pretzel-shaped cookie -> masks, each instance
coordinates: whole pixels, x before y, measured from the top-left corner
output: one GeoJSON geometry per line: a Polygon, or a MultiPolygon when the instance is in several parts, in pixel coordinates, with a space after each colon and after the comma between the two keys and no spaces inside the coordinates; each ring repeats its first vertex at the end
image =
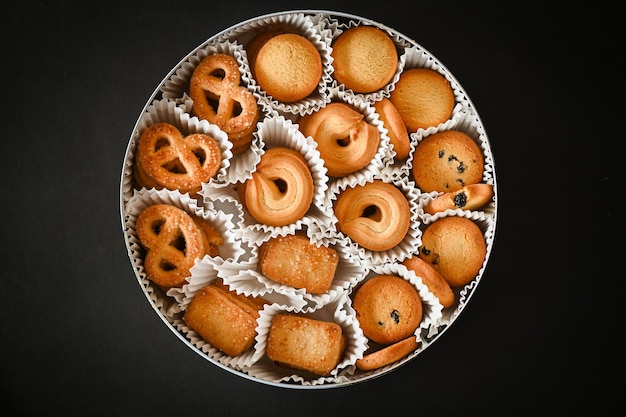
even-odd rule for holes
{"type": "Polygon", "coordinates": [[[221,150],[217,140],[206,134],[196,133],[185,136],[174,126],[168,123],[157,123],[145,129],[139,140],[137,158],[136,177],[138,182],[141,186],[174,189],[193,194],[199,191],[203,182],[208,182],[217,172],[221,164],[222,158],[221,150]]]}
{"type": "Polygon", "coordinates": [[[141,243],[147,251],[144,261],[144,267],[149,278],[157,285],[165,289],[181,285],[190,274],[189,270],[194,264],[196,258],[201,258],[206,252],[201,231],[188,213],[181,209],[167,204],[158,204],[147,207],[138,217],[136,223],[136,231],[141,243]]]}
{"type": "Polygon", "coordinates": [[[234,147],[233,152],[236,154],[252,140],[252,135],[259,117],[259,110],[255,99],[251,92],[244,87],[240,86],[241,78],[237,62],[231,55],[216,53],[204,58],[196,68],[191,76],[189,94],[193,102],[193,111],[199,117],[219,126],[233,143],[234,147]]]}

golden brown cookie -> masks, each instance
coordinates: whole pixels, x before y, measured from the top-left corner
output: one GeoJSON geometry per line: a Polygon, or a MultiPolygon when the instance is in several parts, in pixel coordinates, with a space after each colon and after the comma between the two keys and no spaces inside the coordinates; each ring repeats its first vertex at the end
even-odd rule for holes
{"type": "Polygon", "coordinates": [[[391,275],[378,275],[366,281],[357,289],[353,300],[353,304],[360,326],[366,337],[376,343],[385,344],[395,343],[412,335],[418,327],[422,319],[422,303],[418,291],[411,283],[400,277],[391,275]]]}
{"type": "Polygon", "coordinates": [[[472,138],[462,131],[450,130],[428,136],[418,144],[415,150],[413,160],[413,177],[419,189],[425,192],[437,191],[446,193],[456,191],[467,185],[478,183],[482,180],[484,168],[484,160],[482,150],[472,138]]]}
{"type": "Polygon", "coordinates": [[[193,111],[200,119],[204,119],[218,126],[228,135],[228,139],[233,143],[233,153],[238,154],[248,149],[259,118],[259,111],[256,100],[251,92],[245,87],[241,85],[241,76],[236,58],[226,54],[216,53],[204,58],[193,71],[190,81],[189,92],[190,97],[193,101],[193,111]]]}
{"type": "Polygon", "coordinates": [[[405,159],[409,156],[410,148],[410,139],[405,125],[398,111],[390,100],[384,97],[383,99],[375,103],[374,106],[384,127],[388,130],[388,136],[393,149],[396,153],[396,159],[405,159]]]}
{"type": "Polygon", "coordinates": [[[293,33],[286,33],[276,35],[265,41],[256,54],[254,66],[254,73],[257,81],[262,89],[276,100],[287,103],[296,102],[306,97],[316,90],[322,76],[322,62],[320,53],[312,42],[303,36],[293,33]]]}
{"type": "Polygon", "coordinates": [[[442,275],[431,265],[418,256],[411,256],[403,261],[402,264],[408,269],[415,273],[435,296],[437,297],[444,308],[452,306],[456,297],[450,286],[442,275]]]}
{"type": "Polygon", "coordinates": [[[475,210],[485,205],[490,201],[494,194],[492,185],[483,183],[468,184],[458,190],[445,193],[435,198],[428,202],[424,209],[425,212],[431,214],[449,209],[454,209],[475,210]]]}
{"type": "Polygon", "coordinates": [[[313,201],[314,185],[312,175],[305,159],[298,151],[285,147],[269,148],[262,156],[256,170],[248,180],[238,188],[245,198],[244,206],[257,221],[272,226],[281,226],[293,223],[303,217],[309,209],[313,201]]]}
{"type": "Polygon", "coordinates": [[[486,243],[482,232],[476,223],[469,219],[462,217],[451,216],[442,218],[429,225],[424,231],[422,238],[422,244],[419,250],[419,257],[434,267],[446,280],[452,288],[463,286],[475,278],[483,264],[486,254],[486,243]]]}
{"type": "Polygon", "coordinates": [[[403,192],[394,185],[378,179],[370,182],[352,187],[348,187],[339,194],[334,205],[334,213],[338,220],[337,224],[338,230],[344,233],[357,243],[365,248],[375,251],[383,251],[391,249],[403,241],[409,229],[411,213],[410,206],[403,192]]]}
{"type": "Polygon", "coordinates": [[[387,33],[380,29],[372,26],[357,26],[349,29],[342,33],[333,43],[333,49],[331,54],[333,58],[334,78],[341,84],[357,93],[368,93],[381,89],[391,81],[396,72],[398,61],[398,55],[394,43],[387,33]]]}
{"type": "Polygon", "coordinates": [[[213,256],[219,252],[219,245],[223,244],[223,239],[211,224],[207,220],[196,218],[180,208],[166,204],[155,204],[144,209],[137,218],[136,225],[136,232],[142,246],[146,251],[144,266],[148,278],[164,290],[184,284],[186,278],[190,276],[190,269],[195,263],[196,259],[200,259],[206,254],[213,256]]]}
{"type": "Polygon", "coordinates": [[[219,169],[222,161],[221,149],[218,141],[211,136],[201,133],[196,133],[185,135],[174,125],[162,122],[154,124],[145,129],[140,136],[138,143],[135,169],[134,171],[135,179],[140,187],[177,190],[183,193],[195,194],[201,189],[202,183],[208,182],[215,176],[219,169]]]}
{"type": "Polygon", "coordinates": [[[334,248],[312,243],[307,236],[298,234],[273,237],[260,246],[258,263],[261,274],[277,282],[299,288],[304,288],[309,294],[322,294],[328,292],[334,278],[338,263],[338,254],[334,248]]]}
{"type": "Polygon", "coordinates": [[[409,132],[414,132],[421,128],[425,129],[432,126],[437,126],[450,118],[455,104],[455,99],[453,91],[447,79],[436,71],[423,68],[404,69],[389,98],[398,110],[409,132]]]}
{"type": "Polygon", "coordinates": [[[299,123],[301,132],[306,136],[311,136],[318,145],[318,149],[330,176],[343,176],[357,171],[367,166],[375,156],[380,142],[380,134],[377,128],[365,120],[364,115],[346,103],[340,102],[333,102],[318,111],[300,118],[299,123]]]}
{"type": "Polygon", "coordinates": [[[183,318],[186,324],[213,346],[230,356],[237,356],[252,348],[255,341],[257,321],[260,315],[259,311],[267,301],[259,297],[248,297],[231,290],[219,280],[200,289],[193,299],[185,312],[183,318]]]}
{"type": "Polygon", "coordinates": [[[328,376],[341,360],[346,344],[346,340],[341,327],[337,323],[318,320],[302,316],[289,314],[279,314],[273,318],[268,336],[266,352],[269,359],[283,365],[317,374],[323,376],[328,376]]]}
{"type": "Polygon", "coordinates": [[[384,347],[374,352],[366,354],[364,357],[357,360],[356,365],[360,370],[367,371],[379,368],[390,364],[403,358],[416,349],[419,345],[415,336],[411,335],[405,339],[390,345],[384,347]]]}

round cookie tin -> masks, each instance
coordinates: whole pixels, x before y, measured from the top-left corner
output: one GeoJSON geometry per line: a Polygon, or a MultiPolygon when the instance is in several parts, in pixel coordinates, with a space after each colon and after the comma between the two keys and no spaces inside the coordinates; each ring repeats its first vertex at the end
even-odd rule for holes
{"type": "Polygon", "coordinates": [[[491,253],[497,220],[497,192],[494,162],[489,141],[478,112],[458,81],[440,61],[412,39],[380,23],[367,18],[339,12],[320,10],[292,10],[252,18],[219,32],[194,49],[170,71],[148,99],[133,129],[124,157],[120,186],[120,206],[123,235],[134,274],[149,303],[166,326],[187,346],[215,366],[249,380],[269,385],[298,389],[333,388],[363,382],[389,373],[415,358],[438,339],[458,318],[480,283],[491,253]],[[445,130],[460,130],[470,136],[483,151],[484,165],[482,182],[492,187],[493,195],[488,203],[474,210],[450,209],[430,215],[423,208],[441,193],[419,190],[412,178],[412,154],[424,138],[445,130]],[[223,239],[219,256],[196,258],[183,286],[167,289],[160,288],[149,279],[144,268],[145,250],[137,234],[136,221],[143,209],[156,204],[172,205],[211,222],[223,239]],[[356,289],[371,277],[384,274],[400,276],[416,288],[422,303],[423,317],[414,334],[418,347],[403,358],[373,370],[360,370],[356,361],[382,347],[368,340],[360,327],[352,302],[356,289]],[[184,134],[203,133],[212,136],[218,141],[223,156],[216,173],[197,193],[192,194],[156,187],[140,187],[136,180],[136,158],[139,139],[143,131],[155,123],[171,123],[184,134]],[[459,288],[454,288],[455,302],[445,309],[418,275],[404,267],[402,261],[419,252],[423,232],[431,223],[448,216],[459,216],[473,221],[482,231],[487,249],[481,268],[471,281],[459,288]],[[313,195],[311,207],[303,218],[291,224],[279,226],[260,224],[245,210],[236,186],[250,178],[265,150],[276,146],[284,146],[297,150],[305,157],[313,177],[313,195]],[[235,153],[226,133],[217,126],[196,116],[189,93],[190,76],[204,57],[217,53],[229,55],[236,59],[240,74],[238,84],[229,87],[248,90],[256,99],[259,115],[249,148],[235,153]],[[410,228],[402,242],[390,250],[376,251],[362,247],[338,229],[332,207],[339,194],[348,187],[356,187],[372,181],[390,182],[405,194],[410,206],[410,228]],[[452,88],[456,100],[448,121],[410,133],[410,153],[406,159],[398,159],[385,129],[372,104],[390,96],[403,72],[414,68],[431,69],[444,76],[452,88]],[[273,31],[296,33],[308,39],[319,51],[323,67],[318,87],[305,98],[291,103],[279,102],[265,92],[256,80],[250,63],[253,41],[258,34],[273,31]],[[256,320],[256,337],[252,348],[235,357],[228,356],[203,339],[185,323],[184,314],[199,289],[219,279],[238,294],[263,298],[266,302],[256,320]],[[370,163],[356,172],[340,177],[329,177],[315,140],[299,131],[299,119],[321,109],[331,102],[344,102],[363,114],[364,120],[377,128],[380,136],[379,148],[370,163]],[[345,349],[335,369],[329,375],[319,375],[279,365],[268,358],[265,351],[273,317],[279,314],[302,314],[319,320],[336,322],[342,327],[345,349]],[[305,233],[313,243],[335,248],[339,261],[334,280],[327,293],[315,294],[275,282],[261,274],[258,267],[259,247],[269,239],[293,233],[305,233]],[[397,71],[385,87],[373,92],[357,93],[340,84],[333,76],[332,42],[349,28],[366,25],[379,28],[392,39],[398,54],[397,71]]]}

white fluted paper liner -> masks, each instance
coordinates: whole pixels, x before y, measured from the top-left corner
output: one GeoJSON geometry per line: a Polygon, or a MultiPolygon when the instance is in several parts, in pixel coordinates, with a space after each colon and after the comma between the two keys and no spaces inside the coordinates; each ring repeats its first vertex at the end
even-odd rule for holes
{"type": "MultiPolygon", "coordinates": [[[[340,102],[349,105],[355,110],[363,114],[366,122],[376,127],[379,133],[380,138],[377,151],[371,161],[364,167],[350,174],[345,175],[348,177],[363,177],[370,178],[382,171],[386,164],[390,164],[395,154],[391,151],[389,138],[385,132],[382,121],[379,118],[373,106],[368,102],[363,100],[357,96],[349,94],[337,88],[329,89],[329,97],[331,102],[340,102]]],[[[317,146],[316,138],[309,137],[317,146]]],[[[329,181],[335,180],[335,177],[330,177],[329,181]]]]}
{"type": "Polygon", "coordinates": [[[336,31],[339,26],[339,21],[329,18],[329,16],[322,13],[314,13],[310,15],[309,14],[309,18],[315,28],[320,34],[323,39],[331,40],[335,31],[336,31]]]}
{"type": "Polygon", "coordinates": [[[251,261],[239,262],[227,261],[219,265],[217,269],[218,276],[224,280],[231,288],[244,295],[253,295],[264,294],[263,296],[269,303],[296,308],[303,308],[308,304],[301,293],[295,292],[283,287],[268,286],[258,280],[258,274],[255,274],[256,262],[251,261]]]}
{"type": "Polygon", "coordinates": [[[347,381],[349,376],[354,373],[356,360],[361,357],[366,348],[366,340],[355,318],[355,314],[350,309],[346,309],[347,293],[344,293],[341,297],[320,309],[313,311],[309,309],[296,309],[273,305],[264,309],[259,320],[254,366],[245,371],[250,375],[271,382],[297,383],[306,386],[312,386],[341,381],[347,381]],[[279,366],[272,362],[266,355],[267,340],[273,317],[283,313],[301,314],[319,320],[334,322],[340,325],[346,338],[346,346],[341,360],[328,377],[323,377],[302,371],[279,366]]]}
{"type": "MultiPolygon", "coordinates": [[[[391,160],[386,162],[381,174],[394,178],[412,178],[411,170],[413,157],[417,143],[417,139],[415,138],[415,134],[409,134],[409,146],[410,144],[409,154],[406,159],[398,159],[391,143],[390,144],[390,148],[391,160]]],[[[386,136],[388,134],[388,130],[383,127],[386,136]]]]}
{"type": "Polygon", "coordinates": [[[297,288],[275,281],[261,273],[259,263],[259,248],[262,242],[252,248],[252,255],[249,262],[244,263],[238,262],[225,262],[218,267],[218,274],[232,284],[233,288],[247,293],[246,287],[254,288],[260,284],[269,291],[278,294],[284,294],[287,301],[293,304],[297,302],[300,308],[305,306],[316,309],[333,301],[362,279],[367,271],[364,264],[352,250],[348,248],[345,242],[336,238],[316,237],[312,236],[308,230],[297,230],[303,231],[314,245],[330,247],[336,250],[338,257],[338,263],[334,278],[327,292],[323,294],[315,294],[309,293],[303,288],[297,288]]]}
{"type": "MultiPolygon", "coordinates": [[[[463,113],[464,117],[458,120],[457,124],[454,127],[454,129],[464,131],[477,142],[483,153],[484,161],[483,182],[494,185],[495,187],[494,176],[495,178],[494,169],[493,156],[491,150],[486,134],[477,116],[471,107],[468,112],[463,113]]],[[[490,212],[494,212],[496,210],[491,208],[490,212]]]]}
{"type": "Polygon", "coordinates": [[[316,90],[307,97],[297,102],[291,103],[284,103],[275,99],[263,90],[253,77],[250,77],[250,85],[259,99],[267,103],[273,108],[282,113],[303,115],[315,110],[326,103],[328,99],[325,93],[326,88],[331,79],[330,75],[332,58],[330,55],[328,31],[319,31],[319,25],[314,24],[309,15],[301,13],[269,16],[246,23],[224,34],[224,38],[232,38],[244,45],[243,52],[247,62],[247,54],[245,47],[252,38],[263,31],[278,28],[288,32],[296,33],[308,39],[316,48],[320,54],[322,62],[322,74],[316,90]]]}
{"type": "MultiPolygon", "coordinates": [[[[157,309],[166,317],[170,317],[181,311],[175,299],[179,293],[178,289],[169,289],[166,294],[148,278],[143,265],[143,249],[136,232],[136,220],[144,209],[154,204],[168,204],[187,211],[191,215],[198,216],[210,221],[223,238],[225,242],[219,247],[220,253],[219,258],[236,260],[243,254],[244,250],[232,231],[234,227],[231,215],[221,212],[210,210],[198,205],[198,201],[187,194],[182,194],[178,191],[146,189],[142,189],[135,192],[127,203],[124,230],[130,245],[131,259],[142,284],[150,296],[151,300],[157,309]]],[[[196,264],[201,260],[197,259],[196,264]]]]}
{"type": "Polygon", "coordinates": [[[343,178],[332,183],[327,194],[327,198],[331,205],[336,201],[340,193],[349,187],[353,188],[375,180],[380,180],[394,185],[403,192],[409,204],[410,213],[410,224],[409,229],[404,239],[395,247],[385,251],[375,251],[365,248],[353,241],[350,237],[336,229],[337,218],[333,212],[331,227],[328,232],[346,240],[351,248],[358,253],[361,258],[369,265],[378,265],[395,262],[401,262],[418,249],[421,244],[421,238],[422,234],[419,228],[420,222],[418,207],[418,199],[420,192],[413,183],[404,178],[393,178],[386,176],[376,176],[370,179],[364,177],[356,178],[343,178]]]}
{"type": "Polygon", "coordinates": [[[480,229],[483,233],[487,248],[487,253],[482,265],[475,278],[463,287],[459,288],[452,288],[455,295],[455,301],[453,305],[443,310],[441,319],[438,325],[443,326],[451,324],[455,318],[459,315],[465,306],[484,273],[494,240],[495,222],[495,217],[481,212],[473,212],[465,210],[460,210],[451,210],[431,216],[420,226],[424,229],[433,222],[441,218],[454,216],[463,217],[473,221],[480,229]]]}
{"type": "Polygon", "coordinates": [[[232,151],[232,143],[228,140],[227,135],[216,126],[192,116],[185,112],[185,107],[168,100],[155,100],[140,117],[132,136],[128,151],[128,156],[125,161],[124,174],[122,181],[124,200],[128,201],[132,194],[134,187],[133,173],[136,149],[140,137],[144,130],[156,123],[164,122],[174,125],[185,136],[195,133],[207,134],[217,140],[221,151],[221,162],[218,170],[214,177],[208,181],[217,183],[223,182],[227,174],[233,156],[232,151]]]}
{"type": "MultiPolygon", "coordinates": [[[[407,269],[404,265],[396,263],[391,263],[383,265],[375,266],[371,268],[370,272],[367,276],[360,284],[363,284],[373,277],[381,275],[390,275],[399,277],[409,282],[417,290],[422,303],[422,319],[414,334],[419,345],[413,353],[401,360],[402,363],[407,361],[414,357],[428,345],[431,338],[438,333],[441,328],[443,307],[439,300],[413,271],[407,269]]],[[[359,287],[352,287],[350,294],[350,306],[354,296],[359,287]]],[[[387,365],[387,367],[397,366],[398,363],[387,365]]],[[[370,344],[368,339],[368,349],[370,344]]],[[[379,368],[377,373],[383,368],[379,368]]]]}
{"type": "Polygon", "coordinates": [[[372,102],[379,101],[384,97],[389,97],[394,85],[398,80],[406,62],[406,52],[407,44],[401,37],[383,26],[364,20],[349,20],[348,22],[342,23],[337,26],[333,33],[331,42],[334,42],[339,36],[349,29],[358,26],[372,26],[383,30],[390,38],[396,47],[398,56],[398,60],[395,73],[389,83],[379,90],[367,93],[357,93],[350,89],[346,88],[344,84],[339,83],[334,77],[332,81],[332,86],[337,87],[341,90],[357,96],[362,100],[372,102]]]}
{"type": "Polygon", "coordinates": [[[405,50],[406,62],[401,72],[413,68],[425,68],[437,71],[448,80],[455,96],[455,104],[450,118],[445,122],[441,123],[437,126],[428,127],[427,129],[418,129],[418,131],[425,130],[427,134],[437,133],[437,131],[450,129],[463,117],[465,112],[469,105],[468,101],[465,94],[457,82],[442,64],[425,51],[413,45],[405,50]]]}

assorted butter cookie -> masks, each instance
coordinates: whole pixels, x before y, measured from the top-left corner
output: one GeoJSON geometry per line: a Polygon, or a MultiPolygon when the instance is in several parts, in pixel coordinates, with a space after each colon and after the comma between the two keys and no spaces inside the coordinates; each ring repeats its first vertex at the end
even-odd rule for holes
{"type": "Polygon", "coordinates": [[[164,289],[181,286],[190,274],[190,269],[196,261],[206,255],[215,256],[219,255],[219,247],[223,242],[222,237],[208,221],[189,214],[182,209],[168,204],[155,204],[144,209],[136,220],[136,232],[140,242],[145,250],[144,266],[148,276],[155,284],[164,289]]]}
{"type": "Polygon", "coordinates": [[[233,144],[233,152],[238,155],[248,148],[253,138],[253,133],[259,118],[259,110],[256,99],[246,87],[241,85],[241,76],[238,64],[234,57],[223,53],[215,53],[207,56],[199,63],[192,73],[189,88],[189,94],[193,102],[193,113],[199,117],[219,126],[227,134],[229,139],[233,144]]]}
{"type": "Polygon", "coordinates": [[[365,248],[375,251],[385,251],[393,248],[405,239],[410,226],[411,213],[409,203],[401,190],[392,183],[376,180],[352,187],[348,187],[338,195],[334,208],[338,230],[344,233],[354,241],[365,248]]]}
{"type": "Polygon", "coordinates": [[[484,183],[476,183],[474,184],[465,185],[457,190],[444,193],[430,200],[424,208],[425,212],[432,215],[449,209],[452,210],[458,209],[471,210],[476,210],[486,205],[494,197],[493,185],[484,183]]]}
{"type": "Polygon", "coordinates": [[[222,161],[222,155],[219,143],[214,137],[203,133],[194,133],[184,136],[177,127],[169,123],[163,122],[151,125],[143,131],[139,139],[134,174],[135,179],[139,187],[176,190],[185,193],[196,194],[201,188],[203,183],[209,182],[217,173],[222,161]]]}
{"type": "Polygon", "coordinates": [[[487,251],[487,246],[483,232],[475,222],[465,217],[451,216],[439,219],[427,226],[422,235],[422,244],[419,250],[419,257],[430,265],[440,273],[452,288],[458,288],[468,283],[476,277],[483,265],[487,251]]]}
{"type": "Polygon", "coordinates": [[[484,164],[483,152],[476,142],[466,132],[455,130],[440,132],[427,137],[417,144],[413,157],[413,177],[418,187],[425,192],[437,191],[446,193],[457,191],[468,185],[481,182],[483,178],[484,164]]]}
{"type": "Polygon", "coordinates": [[[273,317],[267,340],[266,354],[269,359],[279,364],[323,376],[328,376],[339,364],[346,346],[346,339],[341,326],[334,322],[316,319],[296,314],[278,314],[273,317]]]}
{"type": "Polygon", "coordinates": [[[410,68],[403,71],[391,94],[390,99],[400,114],[408,130],[412,132],[430,127],[435,127],[447,121],[452,115],[455,104],[454,92],[448,80],[441,74],[435,70],[424,68],[410,68]]]}
{"type": "Polygon", "coordinates": [[[391,81],[396,72],[398,64],[398,52],[390,36],[380,28],[364,25],[350,28],[343,32],[332,42],[333,77],[341,84],[357,93],[369,93],[381,89],[391,81]]]}
{"type": "Polygon", "coordinates": [[[269,95],[279,101],[289,103],[295,102],[304,99],[316,90],[322,78],[322,59],[318,50],[308,39],[301,35],[294,33],[279,33],[264,41],[256,53],[253,64],[255,77],[261,88],[269,95]]]}
{"type": "Polygon", "coordinates": [[[356,312],[356,317],[365,336],[376,343],[388,345],[398,342],[414,334],[422,319],[422,304],[419,294],[413,285],[401,277],[390,275],[378,275],[362,283],[356,290],[353,300],[353,306],[356,312]]]}
{"type": "Polygon", "coordinates": [[[188,326],[205,340],[226,354],[232,356],[238,356],[252,348],[255,341],[257,321],[260,315],[259,311],[268,302],[260,297],[254,297],[238,294],[226,286],[220,278],[212,283],[200,289],[184,312],[183,319],[188,326]]]}
{"type": "Polygon", "coordinates": [[[317,294],[326,293],[330,288],[335,276],[339,260],[339,255],[333,247],[319,245],[310,241],[308,237],[302,234],[292,234],[271,238],[260,246],[258,258],[258,265],[260,272],[272,280],[298,288],[304,288],[308,293],[317,294]]]}
{"type": "Polygon", "coordinates": [[[353,173],[367,166],[374,158],[379,148],[380,140],[380,133],[377,127],[367,121],[362,113],[347,103],[341,102],[334,102],[327,105],[318,111],[299,119],[300,129],[304,135],[312,137],[315,141],[329,176],[338,177],[353,173]]]}
{"type": "Polygon", "coordinates": [[[275,147],[269,149],[264,153],[251,178],[241,183],[238,188],[244,206],[251,215],[259,222],[272,226],[284,226],[295,222],[303,217],[309,209],[313,201],[314,187],[313,178],[306,160],[303,155],[296,150],[285,147],[275,147]]]}
{"type": "Polygon", "coordinates": [[[383,97],[380,101],[375,102],[373,105],[387,132],[393,150],[397,159],[404,160],[409,157],[410,149],[410,140],[407,129],[402,117],[393,103],[387,98],[383,97]]]}

